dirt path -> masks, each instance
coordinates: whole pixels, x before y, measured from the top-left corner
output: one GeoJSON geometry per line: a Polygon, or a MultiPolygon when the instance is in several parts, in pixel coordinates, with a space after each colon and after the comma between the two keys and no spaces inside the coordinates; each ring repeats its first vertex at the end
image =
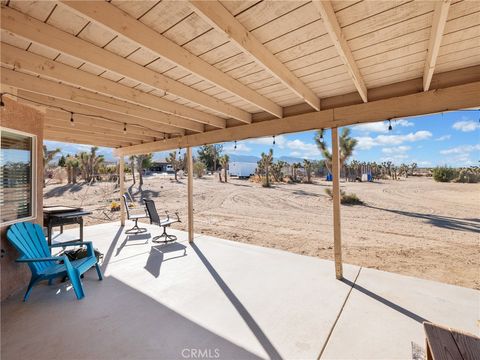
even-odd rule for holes
{"type": "MultiPolygon", "coordinates": [[[[480,184],[442,184],[426,178],[410,178],[405,180],[373,183],[342,183],[342,188],[348,192],[354,192],[365,202],[365,206],[342,206],[342,227],[344,262],[480,289],[480,197],[480,184]]],[[[216,178],[208,177],[194,181],[195,232],[243,242],[282,249],[301,254],[333,259],[332,202],[323,190],[331,184],[318,180],[313,184],[283,184],[267,189],[248,181],[232,180],[227,184],[220,184],[216,178]]],[[[67,188],[56,185],[48,186],[45,191],[45,204],[80,204],[89,209],[105,208],[114,197],[111,185],[99,184],[90,187],[82,186],[67,188]]],[[[179,212],[182,218],[186,220],[186,179],[176,182],[161,176],[146,177],[143,196],[154,198],[158,208],[179,212]]],[[[87,225],[109,220],[100,210],[96,210],[93,218],[87,219],[87,225]]],[[[118,213],[107,213],[113,220],[118,219],[118,213]]],[[[177,228],[185,229],[186,221],[177,228]]],[[[140,194],[135,192],[135,198],[139,200],[140,194]]]]}

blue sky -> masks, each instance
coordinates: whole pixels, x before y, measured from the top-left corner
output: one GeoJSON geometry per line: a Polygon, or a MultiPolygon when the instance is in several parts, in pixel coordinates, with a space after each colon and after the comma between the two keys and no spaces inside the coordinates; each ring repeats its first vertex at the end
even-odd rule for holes
{"type": "MultiPolygon", "coordinates": [[[[392,161],[398,164],[415,162],[421,167],[427,167],[440,165],[459,166],[479,165],[480,153],[480,111],[459,111],[440,114],[420,116],[392,121],[393,131],[388,131],[388,122],[381,122],[351,126],[352,136],[359,140],[353,158],[360,161],[392,161]]],[[[314,142],[315,131],[276,136],[275,146],[272,137],[238,141],[236,150],[233,143],[224,143],[224,151],[229,154],[258,156],[273,147],[275,157],[293,157],[313,159],[322,159],[321,155],[314,142]]],[[[69,144],[47,141],[48,148],[61,147],[64,154],[88,150],[90,146],[69,144]]],[[[113,160],[112,150],[101,147],[100,153],[105,155],[108,160],[113,160]]],[[[325,137],[330,145],[330,132],[326,131],[325,137]]],[[[157,153],[154,158],[159,158],[165,154],[157,153]]]]}

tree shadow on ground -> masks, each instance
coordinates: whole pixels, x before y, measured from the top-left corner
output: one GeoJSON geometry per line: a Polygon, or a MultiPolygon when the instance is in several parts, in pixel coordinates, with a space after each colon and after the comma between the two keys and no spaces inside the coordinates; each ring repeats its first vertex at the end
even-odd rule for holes
{"type": "Polygon", "coordinates": [[[466,218],[468,219],[456,218],[433,214],[429,214],[413,212],[398,210],[382,208],[364,204],[364,206],[374,209],[389,212],[400,215],[422,219],[428,223],[436,227],[452,230],[468,231],[469,232],[480,233],[480,220],[476,219],[466,218]]]}
{"type": "Polygon", "coordinates": [[[67,184],[60,186],[54,188],[49,190],[44,194],[44,198],[58,197],[63,196],[66,192],[70,192],[74,193],[79,191],[83,189],[84,184],[80,184],[76,183],[78,184],[67,184]]]}
{"type": "Polygon", "coordinates": [[[150,190],[143,190],[141,186],[136,187],[135,188],[133,184],[128,188],[128,193],[130,194],[131,198],[131,200],[138,202],[145,198],[148,199],[159,197],[160,193],[160,191],[150,190]]]}

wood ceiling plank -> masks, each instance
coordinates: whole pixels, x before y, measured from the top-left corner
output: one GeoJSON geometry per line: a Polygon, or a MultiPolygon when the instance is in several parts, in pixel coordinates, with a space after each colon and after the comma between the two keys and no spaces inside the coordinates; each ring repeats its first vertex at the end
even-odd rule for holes
{"type": "Polygon", "coordinates": [[[314,0],[313,4],[314,4],[322,19],[324,25],[340,57],[344,63],[358,91],[364,102],[368,101],[367,89],[363,80],[362,75],[359,70],[342,30],[340,27],[332,5],[329,1],[314,0]]]}
{"type": "MultiPolygon", "coordinates": [[[[247,123],[251,122],[251,115],[244,111],[222,103],[202,93],[151,70],[137,65],[119,56],[43,23],[9,8],[3,8],[1,15],[1,26],[23,37],[62,52],[58,60],[65,54],[73,55],[77,58],[104,68],[138,81],[159,89],[168,91],[204,106],[247,123]]],[[[215,122],[217,118],[199,111],[170,105],[163,101],[164,111],[192,119],[215,122]]],[[[80,61],[75,67],[79,66],[84,62],[80,61]]]]}
{"type": "Polygon", "coordinates": [[[424,91],[428,91],[434,71],[441,44],[451,2],[450,0],[436,1],[433,16],[430,39],[429,41],[427,54],[425,62],[424,74],[423,79],[424,91]]]}
{"type": "Polygon", "coordinates": [[[320,102],[317,96],[302,82],[279,60],[237,20],[234,16],[217,1],[189,1],[201,17],[208,22],[218,30],[227,35],[233,41],[244,51],[250,55],[269,72],[299,97],[309,104],[316,110],[320,110],[320,102]]]}
{"type": "Polygon", "coordinates": [[[281,107],[267,99],[259,95],[252,90],[231,78],[225,74],[199,58],[193,55],[172,41],[158,33],[126,13],[107,2],[85,2],[65,1],[62,2],[78,13],[109,28],[118,34],[128,38],[143,47],[173,62],[191,72],[254,104],[264,110],[276,115],[278,117],[282,117],[282,111],[281,107]]]}

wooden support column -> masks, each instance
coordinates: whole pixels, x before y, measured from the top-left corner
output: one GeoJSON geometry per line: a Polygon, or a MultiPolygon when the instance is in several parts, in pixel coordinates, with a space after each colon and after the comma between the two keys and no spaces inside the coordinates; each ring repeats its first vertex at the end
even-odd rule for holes
{"type": "Polygon", "coordinates": [[[188,236],[189,242],[194,242],[194,229],[193,206],[193,164],[192,151],[191,147],[187,147],[187,151],[186,153],[187,157],[188,179],[188,236]]]}
{"type": "Polygon", "coordinates": [[[340,207],[341,203],[340,188],[340,166],[339,145],[338,130],[336,127],[332,129],[332,158],[333,192],[333,216],[334,238],[334,254],[336,278],[341,280],[343,277],[342,255],[341,248],[341,216],[340,207]]]}
{"type": "Polygon", "coordinates": [[[125,192],[124,179],[124,169],[125,165],[124,156],[120,156],[119,163],[119,173],[120,193],[120,221],[122,226],[126,225],[125,224],[125,204],[122,198],[125,192]]]}

